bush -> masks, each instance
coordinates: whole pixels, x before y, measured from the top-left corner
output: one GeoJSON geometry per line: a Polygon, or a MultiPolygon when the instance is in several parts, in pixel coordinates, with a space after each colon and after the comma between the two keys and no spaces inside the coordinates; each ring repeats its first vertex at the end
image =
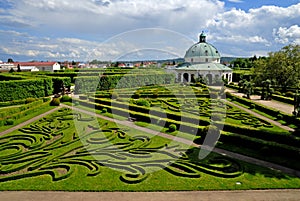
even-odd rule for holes
{"type": "Polygon", "coordinates": [[[51,100],[51,98],[49,97],[44,97],[43,100],[43,102],[47,102],[51,100]]]}
{"type": "Polygon", "coordinates": [[[250,109],[255,109],[255,104],[251,104],[250,107],[250,109]]]}
{"type": "Polygon", "coordinates": [[[140,106],[148,107],[152,106],[151,105],[148,100],[142,99],[140,99],[136,101],[136,104],[140,106]]]}
{"type": "Polygon", "coordinates": [[[283,115],[279,113],[276,117],[278,121],[279,120],[282,120],[283,119],[283,115]]]}
{"type": "Polygon", "coordinates": [[[107,108],[103,108],[101,112],[103,113],[107,113],[107,108]]]}
{"type": "Polygon", "coordinates": [[[218,97],[218,93],[216,92],[212,92],[211,91],[210,96],[212,99],[217,99],[218,97]]]}
{"type": "Polygon", "coordinates": [[[60,104],[60,99],[58,98],[53,98],[50,103],[50,106],[59,106],[60,104]]]}
{"type": "Polygon", "coordinates": [[[285,95],[286,97],[290,97],[293,98],[294,97],[294,93],[290,91],[286,92],[285,95]]]}
{"type": "Polygon", "coordinates": [[[111,99],[118,99],[119,97],[118,93],[114,92],[113,94],[112,92],[111,99]]]}
{"type": "Polygon", "coordinates": [[[5,125],[13,125],[14,124],[14,120],[10,119],[8,119],[5,121],[5,125]]]}
{"type": "Polygon", "coordinates": [[[272,94],[278,95],[282,95],[282,93],[278,91],[274,91],[274,93],[272,94]]]}
{"type": "Polygon", "coordinates": [[[66,95],[65,95],[60,98],[60,102],[72,102],[72,98],[66,95]]]}
{"type": "Polygon", "coordinates": [[[137,99],[140,98],[140,93],[137,92],[133,94],[135,95],[132,96],[133,99],[137,99]]]}
{"type": "Polygon", "coordinates": [[[169,127],[169,132],[173,132],[177,130],[177,126],[174,124],[170,124],[169,127]]]}
{"type": "Polygon", "coordinates": [[[38,99],[34,98],[27,98],[25,101],[26,104],[34,102],[38,99]]]}

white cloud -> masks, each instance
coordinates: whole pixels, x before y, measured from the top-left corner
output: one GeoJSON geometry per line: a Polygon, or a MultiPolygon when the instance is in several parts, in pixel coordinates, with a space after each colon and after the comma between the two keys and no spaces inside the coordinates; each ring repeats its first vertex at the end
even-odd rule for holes
{"type": "MultiPolygon", "coordinates": [[[[161,31],[155,32],[155,30],[126,32],[126,31],[144,28],[162,28],[176,31],[196,40],[198,33],[202,30],[208,30],[208,41],[217,47],[222,55],[245,56],[250,56],[257,52],[261,54],[280,49],[283,43],[299,42],[300,3],[286,8],[273,6],[266,6],[246,11],[234,9],[226,10],[224,2],[219,0],[108,0],[21,0],[13,2],[12,7],[1,11],[0,20],[0,29],[13,31],[0,31],[2,46],[1,52],[6,54],[23,55],[31,57],[60,60],[65,59],[93,59],[93,57],[107,59],[113,59],[127,53],[149,48],[171,52],[183,56],[189,44],[184,37],[172,37],[176,35],[161,31]],[[117,36],[109,40],[104,40],[113,36],[117,36]]],[[[231,0],[231,2],[243,2],[240,0],[231,0]]]]}
{"type": "Polygon", "coordinates": [[[245,1],[239,0],[228,0],[229,2],[238,3],[243,3],[245,1]]]}
{"type": "Polygon", "coordinates": [[[221,52],[225,52],[230,55],[252,56],[248,54],[255,51],[259,52],[267,52],[279,50],[283,45],[277,42],[291,42],[294,40],[288,39],[285,35],[293,33],[293,38],[296,38],[297,28],[300,21],[300,3],[286,8],[274,6],[265,6],[255,9],[251,9],[247,12],[243,10],[232,9],[228,11],[218,14],[212,19],[208,21],[207,26],[210,32],[209,33],[212,41],[219,45],[221,52]],[[293,27],[292,30],[281,28],[279,27],[293,27]],[[278,36],[274,37],[274,30],[278,36]]]}
{"type": "Polygon", "coordinates": [[[74,31],[78,33],[97,33],[100,35],[110,36],[128,30],[147,27],[151,28],[156,27],[161,27],[171,29],[176,31],[189,30],[194,31],[203,27],[207,19],[219,12],[223,12],[224,3],[217,0],[166,0],[164,1],[158,0],[103,0],[42,0],[38,1],[34,0],[22,0],[14,2],[15,7],[9,10],[6,18],[10,18],[8,25],[15,21],[20,21],[21,26],[32,26],[38,28],[40,32],[49,30],[49,28],[54,28],[67,31],[74,31]]]}
{"type": "Polygon", "coordinates": [[[300,44],[300,27],[297,25],[293,25],[288,28],[286,27],[279,27],[278,29],[274,29],[275,42],[276,40],[279,43],[285,44],[289,43],[293,43],[300,44]]]}

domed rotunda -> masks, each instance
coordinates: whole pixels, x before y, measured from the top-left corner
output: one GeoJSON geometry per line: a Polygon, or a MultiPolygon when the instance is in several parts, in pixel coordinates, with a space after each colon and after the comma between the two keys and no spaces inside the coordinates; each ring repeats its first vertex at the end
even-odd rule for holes
{"type": "Polygon", "coordinates": [[[220,63],[221,57],[219,51],[212,45],[206,42],[206,36],[203,31],[199,37],[199,42],[191,46],[186,52],[184,58],[185,62],[179,65],[175,69],[176,77],[178,82],[195,82],[197,78],[206,80],[208,84],[214,84],[221,81],[223,78],[228,80],[228,82],[232,82],[232,69],[220,63]]]}

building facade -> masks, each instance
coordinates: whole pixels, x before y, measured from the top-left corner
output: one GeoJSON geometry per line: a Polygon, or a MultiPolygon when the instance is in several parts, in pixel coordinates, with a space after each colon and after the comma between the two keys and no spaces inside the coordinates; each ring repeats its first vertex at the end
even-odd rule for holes
{"type": "Polygon", "coordinates": [[[195,82],[200,79],[201,80],[205,80],[209,84],[214,84],[222,81],[222,79],[227,79],[228,82],[232,82],[232,69],[220,63],[221,57],[219,51],[212,45],[206,42],[206,35],[202,32],[199,38],[199,42],[193,45],[187,50],[184,58],[185,62],[170,69],[170,70],[176,74],[176,78],[177,82],[195,82]]]}
{"type": "Polygon", "coordinates": [[[59,63],[55,62],[14,62],[15,68],[17,68],[19,64],[21,70],[28,71],[48,71],[52,72],[56,70],[60,70],[61,68],[59,63]]]}

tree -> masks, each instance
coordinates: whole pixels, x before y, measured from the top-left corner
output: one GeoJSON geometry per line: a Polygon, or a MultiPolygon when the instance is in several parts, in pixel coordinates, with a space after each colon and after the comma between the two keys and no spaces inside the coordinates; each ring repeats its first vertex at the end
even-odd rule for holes
{"type": "Polygon", "coordinates": [[[283,91],[286,91],[287,87],[296,87],[300,78],[300,45],[289,45],[284,47],[278,52],[270,52],[268,58],[260,58],[254,61],[254,66],[253,70],[254,74],[254,81],[258,86],[262,86],[263,81],[268,79],[274,81],[274,84],[283,88],[283,91]]]}
{"type": "Polygon", "coordinates": [[[21,72],[20,64],[18,64],[17,67],[17,72],[21,72]]]}

